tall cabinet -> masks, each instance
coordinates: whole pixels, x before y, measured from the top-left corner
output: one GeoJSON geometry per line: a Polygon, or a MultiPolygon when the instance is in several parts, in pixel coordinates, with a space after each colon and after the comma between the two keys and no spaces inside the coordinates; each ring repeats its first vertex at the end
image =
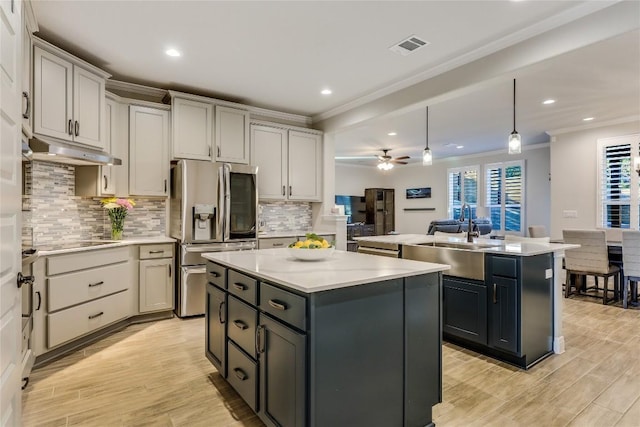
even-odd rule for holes
{"type": "Polygon", "coordinates": [[[395,212],[394,189],[374,188],[365,189],[366,223],[374,225],[374,235],[385,235],[395,230],[395,212]]]}

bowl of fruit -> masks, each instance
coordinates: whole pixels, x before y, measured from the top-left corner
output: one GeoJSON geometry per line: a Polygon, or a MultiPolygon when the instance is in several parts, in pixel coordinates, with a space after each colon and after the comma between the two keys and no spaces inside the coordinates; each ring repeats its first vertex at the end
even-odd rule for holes
{"type": "Polygon", "coordinates": [[[290,254],[296,259],[306,261],[312,261],[323,260],[331,256],[335,250],[334,246],[325,239],[313,233],[306,233],[306,240],[301,240],[291,243],[288,248],[290,254]]]}

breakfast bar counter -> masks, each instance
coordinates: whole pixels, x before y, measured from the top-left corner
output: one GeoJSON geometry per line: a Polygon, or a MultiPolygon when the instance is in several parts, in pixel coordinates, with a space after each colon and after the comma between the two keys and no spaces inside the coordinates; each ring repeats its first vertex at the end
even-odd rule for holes
{"type": "Polygon", "coordinates": [[[442,273],[450,266],[340,251],[318,261],[299,261],[287,248],[202,254],[207,261],[206,355],[222,375],[268,426],[394,426],[432,426],[432,406],[440,402],[442,393],[441,317],[442,273]]]}

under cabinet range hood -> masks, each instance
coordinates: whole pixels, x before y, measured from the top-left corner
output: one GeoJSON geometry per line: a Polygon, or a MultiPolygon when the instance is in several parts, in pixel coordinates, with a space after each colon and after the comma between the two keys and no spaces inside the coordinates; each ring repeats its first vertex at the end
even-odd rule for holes
{"type": "Polygon", "coordinates": [[[29,146],[32,152],[31,159],[44,161],[84,166],[89,165],[122,165],[121,159],[117,158],[106,152],[91,149],[61,142],[53,139],[38,137],[29,140],[29,146]]]}

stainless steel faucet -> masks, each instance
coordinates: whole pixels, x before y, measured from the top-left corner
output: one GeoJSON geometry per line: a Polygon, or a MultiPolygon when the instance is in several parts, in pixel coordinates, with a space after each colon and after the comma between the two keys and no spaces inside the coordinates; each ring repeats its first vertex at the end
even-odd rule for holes
{"type": "Polygon", "coordinates": [[[473,238],[474,236],[478,236],[478,233],[472,232],[472,214],[471,207],[469,204],[465,203],[462,205],[461,212],[460,221],[464,221],[465,217],[465,213],[464,212],[465,208],[468,208],[468,223],[467,238],[467,242],[471,243],[473,242],[473,238]]]}

